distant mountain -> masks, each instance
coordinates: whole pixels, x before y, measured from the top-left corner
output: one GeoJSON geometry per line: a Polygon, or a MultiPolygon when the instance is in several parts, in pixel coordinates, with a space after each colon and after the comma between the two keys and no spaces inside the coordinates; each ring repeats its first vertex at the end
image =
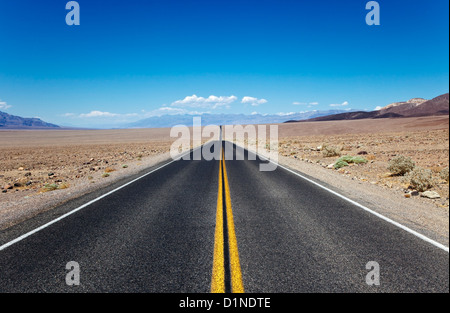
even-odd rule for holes
{"type": "Polygon", "coordinates": [[[445,115],[449,114],[449,94],[447,93],[434,98],[430,100],[420,99],[411,99],[405,103],[401,103],[395,106],[387,106],[378,111],[382,114],[398,114],[405,117],[415,117],[435,115],[445,115]]]}
{"type": "Polygon", "coordinates": [[[426,99],[420,98],[414,98],[404,102],[398,102],[392,103],[384,107],[384,109],[391,109],[399,107],[404,105],[408,105],[409,107],[413,107],[421,104],[427,101],[426,99]]]}
{"type": "Polygon", "coordinates": [[[311,121],[324,121],[347,120],[365,119],[386,118],[418,117],[426,116],[445,115],[449,115],[449,94],[447,93],[429,100],[420,98],[416,98],[403,102],[392,103],[378,110],[369,112],[363,111],[349,112],[329,115],[312,118],[305,120],[300,120],[290,121],[288,122],[311,121]]]}
{"type": "MultiPolygon", "coordinates": [[[[341,110],[330,110],[326,111],[313,111],[280,115],[276,114],[267,115],[261,114],[253,114],[249,115],[243,114],[200,114],[202,126],[211,125],[237,125],[258,124],[283,123],[287,120],[300,120],[309,119],[326,115],[335,114],[345,112],[341,110]]],[[[167,115],[151,117],[126,125],[125,128],[157,128],[172,127],[178,125],[192,126],[195,115],[187,115],[167,115]]]]}
{"type": "Polygon", "coordinates": [[[53,128],[51,129],[60,128],[58,125],[47,123],[38,118],[25,118],[8,114],[0,111],[0,129],[46,129],[53,128]]]}

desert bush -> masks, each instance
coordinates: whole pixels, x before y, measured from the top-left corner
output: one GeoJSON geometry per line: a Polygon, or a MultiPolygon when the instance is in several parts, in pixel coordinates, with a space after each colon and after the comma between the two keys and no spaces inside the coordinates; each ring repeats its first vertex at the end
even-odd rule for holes
{"type": "Polygon", "coordinates": [[[427,190],[434,186],[434,182],[431,170],[420,168],[416,168],[407,175],[407,177],[409,181],[411,187],[417,190],[422,192],[427,190]]]}
{"type": "Polygon", "coordinates": [[[322,153],[324,157],[333,157],[340,156],[341,154],[341,149],[337,147],[331,146],[329,146],[325,144],[323,144],[322,147],[322,153]]]}
{"type": "Polygon", "coordinates": [[[55,184],[50,184],[49,183],[45,184],[41,189],[41,192],[47,192],[52,191],[58,189],[58,185],[54,183],[55,184]]]}
{"type": "Polygon", "coordinates": [[[69,184],[67,183],[63,183],[59,185],[55,183],[49,184],[51,183],[47,183],[39,190],[42,192],[48,192],[60,189],[65,189],[69,188],[69,184]]]}
{"type": "Polygon", "coordinates": [[[401,155],[394,158],[389,162],[388,170],[394,175],[404,175],[412,171],[415,167],[415,163],[411,158],[407,157],[401,155]]]}
{"type": "Polygon", "coordinates": [[[128,165],[124,164],[123,166],[122,164],[122,168],[128,168],[128,165]]]}
{"type": "Polygon", "coordinates": [[[337,169],[339,169],[344,167],[349,166],[349,163],[343,160],[339,160],[334,164],[334,168],[337,169]]]}
{"type": "Polygon", "coordinates": [[[342,161],[349,163],[351,163],[352,157],[352,156],[345,155],[345,156],[340,157],[337,162],[342,161]]]}
{"type": "Polygon", "coordinates": [[[352,163],[359,164],[364,164],[368,162],[369,161],[365,158],[358,156],[352,158],[352,163]]]}
{"type": "Polygon", "coordinates": [[[102,176],[104,178],[108,177],[111,175],[108,173],[103,173],[102,176]]]}
{"type": "Polygon", "coordinates": [[[104,170],[105,172],[106,173],[114,172],[116,170],[114,168],[108,167],[104,170]]]}
{"type": "Polygon", "coordinates": [[[362,157],[358,156],[351,156],[347,155],[341,157],[335,162],[334,167],[335,169],[339,169],[343,167],[348,166],[352,163],[357,164],[364,164],[368,162],[368,160],[362,157]]]}
{"type": "Polygon", "coordinates": [[[445,168],[441,171],[440,172],[439,174],[441,179],[445,180],[445,181],[449,182],[449,168],[447,168],[449,167],[445,168]]]}
{"type": "Polygon", "coordinates": [[[347,156],[341,156],[343,157],[339,158],[337,162],[343,161],[349,164],[351,163],[358,164],[363,164],[368,162],[367,159],[364,158],[359,156],[351,156],[345,155],[347,156]]]}

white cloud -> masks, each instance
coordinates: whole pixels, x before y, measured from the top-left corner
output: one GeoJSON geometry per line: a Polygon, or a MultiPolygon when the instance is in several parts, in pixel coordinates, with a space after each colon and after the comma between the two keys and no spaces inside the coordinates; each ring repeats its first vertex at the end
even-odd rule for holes
{"type": "Polygon", "coordinates": [[[0,110],[5,110],[11,107],[11,105],[9,105],[5,102],[0,100],[0,110]]]}
{"type": "Polygon", "coordinates": [[[165,112],[170,113],[177,113],[175,114],[181,113],[185,113],[186,111],[185,109],[177,108],[175,108],[163,106],[164,107],[162,107],[158,109],[153,111],[165,112]]]}
{"type": "Polygon", "coordinates": [[[384,107],[378,106],[373,110],[376,111],[380,110],[384,107]]]}
{"type": "Polygon", "coordinates": [[[335,107],[346,106],[350,103],[347,101],[344,102],[340,104],[330,104],[330,107],[335,107]]]}
{"type": "Polygon", "coordinates": [[[183,114],[192,115],[200,115],[204,114],[211,113],[211,111],[192,111],[182,108],[180,108],[168,107],[163,106],[159,108],[151,111],[148,111],[142,110],[141,118],[146,118],[165,115],[179,115],[183,114]]]}
{"type": "Polygon", "coordinates": [[[282,116],[287,116],[295,114],[297,112],[289,112],[287,113],[281,112],[280,112],[275,115],[282,116]]]}
{"type": "Polygon", "coordinates": [[[253,97],[245,96],[241,101],[241,103],[246,104],[250,104],[252,106],[257,106],[261,104],[264,104],[268,102],[266,99],[260,99],[253,97]]]}
{"type": "Polygon", "coordinates": [[[98,121],[103,120],[103,121],[108,120],[114,122],[126,122],[152,117],[157,117],[165,115],[178,115],[182,114],[197,115],[201,115],[207,113],[211,113],[211,111],[193,111],[182,108],[180,108],[163,106],[159,108],[151,111],[142,110],[138,113],[126,113],[122,114],[116,113],[106,112],[95,110],[88,113],[74,114],[76,113],[67,113],[60,115],[67,118],[76,119],[86,119],[98,121]]]}
{"type": "Polygon", "coordinates": [[[302,102],[294,102],[291,104],[296,105],[307,105],[312,106],[319,105],[319,102],[308,102],[310,103],[302,102]]]}
{"type": "Polygon", "coordinates": [[[88,113],[74,114],[76,113],[68,113],[62,114],[63,117],[74,118],[111,118],[111,119],[136,117],[140,115],[136,113],[117,114],[119,113],[116,113],[106,112],[95,110],[92,111],[88,113]]]}
{"type": "Polygon", "coordinates": [[[159,116],[166,115],[171,115],[186,114],[187,112],[187,110],[186,109],[178,108],[167,107],[163,106],[163,107],[153,110],[149,112],[145,112],[145,117],[159,116]]]}
{"type": "Polygon", "coordinates": [[[230,96],[216,96],[212,95],[207,98],[201,97],[197,97],[199,96],[195,95],[185,97],[184,99],[173,102],[170,106],[178,107],[201,108],[207,108],[214,109],[225,106],[228,109],[230,104],[238,99],[234,95],[230,96]]]}
{"type": "Polygon", "coordinates": [[[80,118],[84,118],[99,117],[115,117],[119,116],[119,114],[107,112],[97,111],[92,111],[89,113],[84,114],[84,113],[79,115],[80,118]]]}

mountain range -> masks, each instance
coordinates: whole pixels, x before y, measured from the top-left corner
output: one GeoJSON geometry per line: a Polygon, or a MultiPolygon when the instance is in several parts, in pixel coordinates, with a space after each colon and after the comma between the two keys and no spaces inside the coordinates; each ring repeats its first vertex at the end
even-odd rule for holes
{"type": "MultiPolygon", "coordinates": [[[[283,115],[277,114],[253,114],[249,115],[243,114],[201,114],[201,122],[202,126],[211,125],[236,125],[259,124],[282,123],[289,119],[296,119],[301,120],[314,118],[332,114],[347,112],[342,110],[329,110],[325,111],[314,111],[295,113],[283,115]]],[[[125,125],[126,128],[153,128],[172,127],[178,125],[192,126],[195,115],[166,115],[151,117],[129,124],[125,125]]]]}
{"type": "MultiPolygon", "coordinates": [[[[210,125],[234,125],[282,123],[289,122],[320,121],[367,119],[388,118],[416,117],[438,115],[449,115],[449,92],[429,100],[419,98],[415,98],[405,101],[392,103],[378,110],[372,111],[348,111],[338,110],[314,111],[286,114],[201,114],[201,123],[203,126],[210,125]]],[[[169,115],[157,116],[144,119],[131,123],[123,125],[119,128],[157,128],[172,127],[178,125],[192,126],[194,115],[189,115],[169,115]]],[[[0,129],[59,129],[63,128],[57,125],[45,122],[38,118],[25,118],[8,114],[0,111],[0,129]]]]}
{"type": "Polygon", "coordinates": [[[38,118],[25,118],[8,114],[0,111],[0,129],[55,129],[60,128],[60,126],[53,124],[45,122],[38,118]]]}
{"type": "Polygon", "coordinates": [[[414,117],[444,115],[449,115],[449,92],[429,100],[418,98],[414,98],[407,101],[392,103],[378,110],[368,112],[366,111],[358,111],[335,114],[302,120],[291,120],[286,122],[322,121],[348,120],[365,119],[391,118],[414,117]]]}

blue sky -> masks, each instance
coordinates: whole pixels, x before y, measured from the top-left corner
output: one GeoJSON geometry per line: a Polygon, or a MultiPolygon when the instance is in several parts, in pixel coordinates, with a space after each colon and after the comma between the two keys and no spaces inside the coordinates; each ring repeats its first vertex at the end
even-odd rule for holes
{"type": "Polygon", "coordinates": [[[344,1],[230,0],[196,1],[192,0],[114,1],[80,0],[80,26],[68,26],[65,22],[67,0],[18,1],[0,0],[0,110],[11,114],[29,117],[40,117],[46,121],[63,125],[84,126],[118,125],[154,115],[190,113],[257,113],[272,114],[312,110],[349,109],[367,110],[415,97],[432,98],[448,91],[449,79],[449,4],[447,0],[379,0],[381,26],[368,26],[365,22],[367,1],[351,0],[344,1]]]}

